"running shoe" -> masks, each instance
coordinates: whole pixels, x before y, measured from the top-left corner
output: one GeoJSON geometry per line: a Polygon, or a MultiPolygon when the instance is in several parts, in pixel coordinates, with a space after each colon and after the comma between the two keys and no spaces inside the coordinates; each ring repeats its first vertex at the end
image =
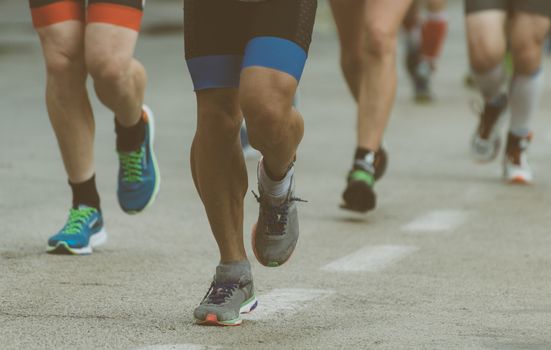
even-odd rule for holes
{"type": "Polygon", "coordinates": [[[154,116],[150,108],[143,106],[146,135],[144,141],[138,150],[130,152],[119,152],[119,161],[118,188],[117,192],[119,204],[123,211],[129,214],[135,214],[139,213],[152,205],[159,191],[161,178],[156,158],[153,150],[155,127],[154,116]]]}
{"type": "Polygon", "coordinates": [[[254,287],[252,279],[243,277],[237,282],[218,282],[215,277],[208,291],[199,306],[195,309],[194,314],[197,324],[203,325],[220,326],[237,326],[242,324],[241,314],[246,314],[251,312],[257,307],[258,303],[254,291],[254,287]]]}
{"type": "Polygon", "coordinates": [[[506,153],[504,161],[504,176],[506,181],[513,184],[531,184],[533,181],[533,174],[528,162],[527,152],[532,138],[531,134],[526,137],[518,137],[510,133],[509,132],[506,148],[506,153]]]}
{"type": "Polygon", "coordinates": [[[364,159],[359,159],[354,162],[353,168],[349,173],[347,179],[347,186],[343,194],[343,201],[341,208],[357,212],[364,213],[374,209],[376,206],[376,195],[374,191],[374,184],[385,174],[388,162],[388,155],[383,147],[377,152],[369,152],[364,159]]]}
{"type": "Polygon", "coordinates": [[[272,267],[278,267],[288,261],[295,249],[299,235],[299,224],[297,202],[306,202],[294,196],[294,176],[292,177],[290,188],[284,200],[278,205],[267,195],[259,182],[259,195],[254,194],[260,206],[258,221],[253,228],[252,239],[253,251],[258,261],[265,266],[272,267]]]}
{"type": "Polygon", "coordinates": [[[77,208],[70,209],[69,217],[64,227],[55,235],[48,240],[48,245],[47,252],[53,254],[87,255],[92,253],[93,248],[105,243],[107,239],[106,232],[104,228],[101,212],[94,208],[82,205],[77,208]]]}
{"type": "Polygon", "coordinates": [[[430,85],[430,80],[433,70],[429,63],[425,61],[421,61],[418,65],[415,72],[414,78],[415,100],[418,103],[422,104],[429,103],[433,101],[433,94],[430,85]]]}
{"type": "Polygon", "coordinates": [[[486,103],[483,111],[480,116],[480,122],[471,140],[471,154],[474,160],[480,162],[489,162],[494,160],[498,155],[501,144],[501,125],[503,122],[503,116],[507,106],[507,96],[504,94],[491,103],[486,103]]]}

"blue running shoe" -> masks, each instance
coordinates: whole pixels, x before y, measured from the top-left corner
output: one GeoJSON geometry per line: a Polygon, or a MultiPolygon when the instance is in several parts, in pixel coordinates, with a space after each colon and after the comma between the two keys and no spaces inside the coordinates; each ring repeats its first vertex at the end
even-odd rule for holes
{"type": "Polygon", "coordinates": [[[160,185],[160,173],[155,155],[153,150],[155,126],[153,112],[145,105],[143,106],[146,133],[145,140],[138,150],[130,152],[119,152],[119,161],[118,188],[117,192],[119,204],[123,211],[129,214],[135,214],[139,213],[152,205],[159,191],[160,185]]]}
{"type": "Polygon", "coordinates": [[[63,228],[55,235],[48,240],[48,253],[55,254],[86,255],[92,253],[92,248],[105,243],[107,239],[106,232],[104,228],[101,212],[94,208],[82,205],[75,209],[71,209],[67,222],[63,228]]]}

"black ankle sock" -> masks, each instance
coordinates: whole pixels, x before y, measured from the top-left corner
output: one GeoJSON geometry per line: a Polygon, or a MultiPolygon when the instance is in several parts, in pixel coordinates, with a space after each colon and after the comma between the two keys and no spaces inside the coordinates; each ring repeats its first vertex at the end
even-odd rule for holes
{"type": "Polygon", "coordinates": [[[133,126],[129,127],[123,127],[115,118],[115,131],[117,135],[117,151],[124,152],[130,152],[138,150],[143,142],[145,138],[145,121],[141,116],[138,123],[133,126]]]}
{"type": "Polygon", "coordinates": [[[73,208],[76,209],[81,205],[84,205],[95,208],[99,211],[101,211],[99,194],[98,194],[95,181],[95,175],[88,180],[82,183],[74,184],[69,181],[69,184],[72,190],[73,196],[73,208]]]}

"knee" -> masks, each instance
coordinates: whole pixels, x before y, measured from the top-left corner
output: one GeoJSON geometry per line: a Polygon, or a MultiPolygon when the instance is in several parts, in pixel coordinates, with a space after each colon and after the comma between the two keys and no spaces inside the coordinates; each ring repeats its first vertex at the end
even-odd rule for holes
{"type": "Polygon", "coordinates": [[[240,113],[237,103],[233,100],[224,96],[218,96],[214,93],[209,96],[208,100],[199,97],[197,131],[197,135],[207,141],[212,141],[226,143],[230,143],[234,142],[239,134],[242,119],[240,113]]]}
{"type": "Polygon", "coordinates": [[[477,46],[477,48],[470,50],[470,64],[474,71],[479,72],[484,72],[489,70],[495,67],[501,63],[505,54],[504,50],[501,50],[483,45],[477,46]]]}
{"type": "Polygon", "coordinates": [[[513,57],[515,72],[520,74],[529,75],[534,73],[540,68],[541,64],[541,50],[538,44],[527,42],[515,44],[511,49],[513,57]]]}
{"type": "Polygon", "coordinates": [[[272,90],[261,94],[250,92],[242,94],[240,99],[241,105],[247,124],[247,128],[251,145],[257,149],[261,147],[260,143],[275,146],[281,143],[285,139],[286,127],[292,107],[292,94],[272,90]]]}
{"type": "Polygon", "coordinates": [[[396,56],[397,33],[383,24],[371,23],[367,28],[367,53],[370,58],[380,60],[392,59],[396,56]]]}
{"type": "Polygon", "coordinates": [[[128,60],[121,59],[114,56],[105,55],[104,57],[86,57],[86,66],[89,73],[96,83],[117,84],[122,79],[123,79],[128,70],[130,63],[128,60]]]}
{"type": "Polygon", "coordinates": [[[57,53],[48,55],[46,59],[46,70],[49,78],[58,81],[73,80],[77,79],[84,82],[86,75],[86,71],[84,66],[83,57],[80,53],[58,52],[57,53]]]}

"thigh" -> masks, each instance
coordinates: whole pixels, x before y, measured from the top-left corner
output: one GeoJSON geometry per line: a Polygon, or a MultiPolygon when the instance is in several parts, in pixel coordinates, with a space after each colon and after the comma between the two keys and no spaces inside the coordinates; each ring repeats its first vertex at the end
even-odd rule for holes
{"type": "Polygon", "coordinates": [[[495,9],[487,9],[482,11],[468,12],[466,19],[466,24],[467,40],[471,64],[476,71],[484,71],[493,67],[501,62],[506,52],[507,48],[506,26],[507,20],[507,10],[495,9]]]}
{"type": "Polygon", "coordinates": [[[138,32],[132,29],[127,28],[104,23],[95,22],[86,24],[85,39],[85,55],[88,68],[99,67],[97,68],[105,67],[106,64],[114,64],[122,69],[129,66],[133,58],[138,36],[138,32]]]}
{"type": "Polygon", "coordinates": [[[295,85],[300,81],[308,54],[311,41],[317,6],[317,0],[280,0],[251,4],[251,21],[248,33],[248,40],[245,50],[242,68],[246,70],[253,67],[261,67],[277,71],[277,73],[290,75],[295,81],[295,85]]]}
{"type": "Polygon", "coordinates": [[[105,63],[116,63],[116,66],[123,68],[129,65],[133,58],[143,14],[143,0],[89,0],[85,38],[85,54],[88,67],[103,67],[105,63]]]}
{"type": "Polygon", "coordinates": [[[365,48],[365,35],[362,29],[363,22],[365,11],[366,0],[330,0],[331,8],[338,32],[340,41],[341,48],[343,51],[356,53],[358,57],[362,55],[365,48]]]}
{"type": "Polygon", "coordinates": [[[84,6],[84,0],[29,0],[29,5],[30,5],[33,24],[35,28],[40,28],[68,21],[75,21],[84,22],[85,17],[84,6]]]}
{"type": "Polygon", "coordinates": [[[145,0],[88,0],[87,22],[90,24],[99,23],[125,28],[135,31],[139,31],[141,26],[145,0]]]}
{"type": "Polygon", "coordinates": [[[250,4],[239,3],[234,1],[204,0],[184,0],[184,12],[185,56],[188,68],[192,78],[195,91],[219,88],[237,88],[239,84],[239,77],[243,55],[247,39],[247,33],[250,4]]]}
{"type": "Polygon", "coordinates": [[[541,67],[542,53],[544,44],[550,29],[550,17],[532,12],[520,12],[514,11],[510,23],[510,41],[515,71],[522,74],[531,74],[541,67]]]}

